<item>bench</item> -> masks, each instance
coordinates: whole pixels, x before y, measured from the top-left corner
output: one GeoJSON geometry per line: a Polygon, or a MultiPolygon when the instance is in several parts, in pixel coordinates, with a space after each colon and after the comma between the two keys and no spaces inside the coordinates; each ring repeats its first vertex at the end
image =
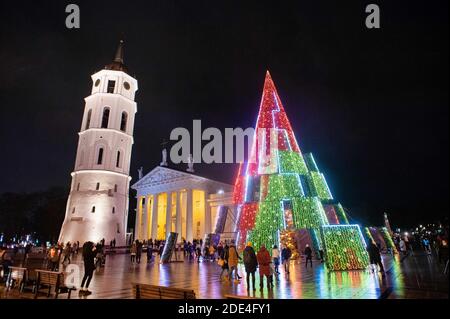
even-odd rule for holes
{"type": "Polygon", "coordinates": [[[47,297],[50,297],[52,288],[54,288],[54,298],[56,299],[60,293],[68,293],[68,299],[70,299],[71,294],[72,290],[77,290],[73,287],[69,287],[65,286],[64,281],[64,272],[57,272],[44,270],[40,270],[36,270],[37,276],[35,291],[35,299],[36,299],[40,291],[43,287],[47,289],[47,297]]]}
{"type": "Polygon", "coordinates": [[[27,269],[22,267],[10,266],[9,268],[9,272],[6,283],[6,291],[9,291],[16,286],[20,287],[19,288],[19,292],[22,292],[24,286],[26,282],[28,277],[28,273],[27,269]]]}
{"type": "Polygon", "coordinates": [[[161,286],[149,285],[148,284],[132,283],[133,287],[133,291],[136,299],[196,299],[196,296],[194,290],[188,289],[177,288],[161,286]]]}

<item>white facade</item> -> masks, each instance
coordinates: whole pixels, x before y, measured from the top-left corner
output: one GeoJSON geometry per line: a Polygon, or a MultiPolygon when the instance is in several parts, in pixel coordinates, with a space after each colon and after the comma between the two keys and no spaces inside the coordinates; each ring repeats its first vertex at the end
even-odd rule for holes
{"type": "Polygon", "coordinates": [[[233,239],[236,224],[235,215],[235,207],[232,201],[232,194],[233,186],[212,180],[193,174],[162,166],[158,166],[143,177],[131,187],[137,191],[137,199],[136,218],[133,238],[141,240],[158,239],[165,239],[170,232],[178,232],[178,241],[186,240],[191,242],[195,239],[204,239],[206,234],[219,233],[225,239],[233,239]],[[222,227],[218,226],[218,214],[222,207],[226,207],[228,213],[222,227]]]}
{"type": "Polygon", "coordinates": [[[114,61],[104,69],[92,75],[92,88],[91,95],[85,98],[85,107],[80,131],[77,151],[70,192],[67,203],[65,217],[60,234],[59,241],[65,243],[78,241],[82,244],[87,241],[97,242],[103,239],[107,242],[115,239],[118,246],[125,244],[128,210],[129,184],[131,179],[129,172],[133,138],[134,118],[138,108],[134,99],[138,87],[136,79],[127,74],[123,61],[122,41],[114,61]]]}

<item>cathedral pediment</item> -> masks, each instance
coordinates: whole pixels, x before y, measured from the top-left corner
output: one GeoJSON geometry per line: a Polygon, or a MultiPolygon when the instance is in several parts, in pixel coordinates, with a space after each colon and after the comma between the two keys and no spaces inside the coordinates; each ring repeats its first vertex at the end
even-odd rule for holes
{"type": "Polygon", "coordinates": [[[221,189],[229,192],[232,186],[193,174],[162,166],[158,166],[152,170],[130,187],[138,191],[140,190],[153,191],[157,192],[162,190],[166,190],[184,188],[201,188],[206,190],[221,189]]]}

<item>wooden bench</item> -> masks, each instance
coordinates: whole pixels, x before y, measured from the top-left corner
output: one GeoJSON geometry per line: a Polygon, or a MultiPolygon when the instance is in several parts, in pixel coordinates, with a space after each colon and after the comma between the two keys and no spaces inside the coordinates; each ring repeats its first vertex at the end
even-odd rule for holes
{"type": "Polygon", "coordinates": [[[29,253],[26,258],[24,267],[28,268],[27,269],[27,277],[25,282],[24,283],[23,289],[26,288],[32,288],[34,292],[34,290],[36,285],[38,275],[37,274],[37,270],[46,268],[46,258],[45,254],[29,253]]]}
{"type": "Polygon", "coordinates": [[[9,272],[6,283],[6,291],[9,291],[17,286],[19,287],[19,292],[22,292],[24,286],[26,282],[28,277],[28,273],[27,269],[22,267],[10,266],[9,268],[9,272]]]}
{"type": "Polygon", "coordinates": [[[133,290],[136,299],[196,299],[196,296],[194,290],[188,289],[177,288],[161,286],[149,285],[147,284],[133,283],[133,290]]]}
{"type": "Polygon", "coordinates": [[[54,298],[56,299],[60,293],[67,293],[69,300],[71,295],[72,290],[77,290],[73,287],[69,287],[65,286],[64,281],[64,272],[58,272],[43,270],[36,270],[37,276],[35,291],[35,299],[37,297],[43,287],[47,289],[47,297],[50,297],[52,289],[54,287],[54,298]]]}

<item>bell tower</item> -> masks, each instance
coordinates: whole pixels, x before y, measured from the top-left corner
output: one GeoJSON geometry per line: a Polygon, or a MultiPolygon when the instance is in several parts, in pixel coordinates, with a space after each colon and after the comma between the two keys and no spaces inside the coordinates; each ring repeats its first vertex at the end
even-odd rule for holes
{"type": "Polygon", "coordinates": [[[137,105],[134,100],[138,85],[137,80],[128,74],[128,70],[124,63],[123,41],[120,41],[113,62],[105,66],[104,69],[92,75],[92,94],[85,98],[85,106],[80,130],[74,170],[71,174],[72,180],[66,208],[65,218],[60,233],[59,241],[65,243],[78,241],[82,244],[87,241],[97,242],[103,239],[107,242],[114,239],[117,245],[125,245],[126,227],[128,215],[129,185],[131,178],[129,174],[133,137],[134,118],[137,111],[137,105]]]}

